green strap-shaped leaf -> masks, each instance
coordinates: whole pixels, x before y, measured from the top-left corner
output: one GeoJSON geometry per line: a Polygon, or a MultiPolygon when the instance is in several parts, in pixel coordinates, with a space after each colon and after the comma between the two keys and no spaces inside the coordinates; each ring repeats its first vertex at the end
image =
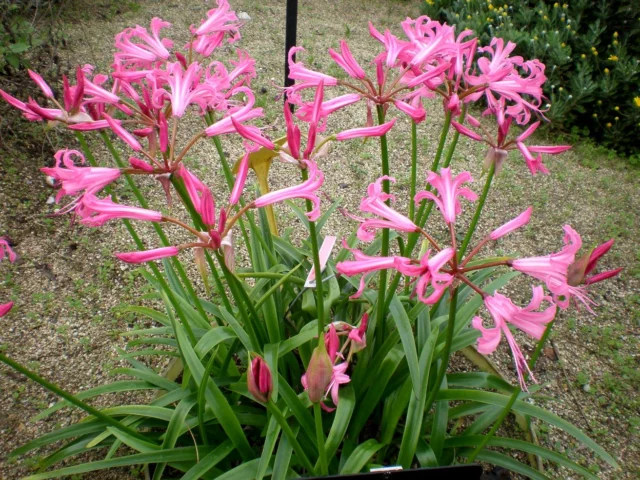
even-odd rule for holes
{"type": "Polygon", "coordinates": [[[422,429],[427,392],[431,367],[437,335],[430,335],[427,340],[422,350],[419,361],[419,366],[420,382],[414,390],[418,394],[410,396],[409,406],[406,423],[398,456],[398,463],[405,468],[410,468],[414,457],[419,439],[422,433],[422,429]]]}
{"type": "Polygon", "coordinates": [[[229,455],[234,449],[233,443],[229,440],[226,440],[198,462],[181,477],[181,480],[196,480],[208,472],[229,455]]]}
{"type": "Polygon", "coordinates": [[[273,415],[269,422],[266,435],[263,444],[262,452],[257,470],[255,480],[262,480],[269,466],[278,436],[280,433],[281,429],[273,415]]]}
{"type": "Polygon", "coordinates": [[[193,447],[183,447],[166,450],[160,450],[149,453],[142,453],[93,462],[85,463],[48,472],[36,474],[25,478],[25,480],[43,480],[79,474],[111,468],[118,467],[163,462],[171,463],[176,462],[196,462],[197,454],[204,455],[210,453],[210,448],[202,446],[198,446],[198,451],[193,447]]]}
{"type": "Polygon", "coordinates": [[[413,384],[414,393],[417,398],[421,386],[420,369],[413,330],[407,314],[397,295],[394,294],[390,304],[390,312],[396,324],[404,350],[408,365],[413,384]]]}
{"type": "Polygon", "coordinates": [[[233,315],[224,308],[220,308],[221,314],[225,320],[233,330],[240,341],[244,347],[248,351],[257,351],[256,349],[258,346],[254,344],[247,333],[241,325],[233,315]]]}
{"type": "Polygon", "coordinates": [[[180,324],[175,324],[176,334],[184,360],[192,374],[195,381],[198,386],[204,381],[208,383],[205,397],[208,405],[211,409],[222,427],[237,449],[244,460],[247,461],[255,457],[254,453],[248,442],[241,425],[226,398],[215,384],[210,378],[203,379],[204,371],[204,367],[197,355],[186,338],[183,328],[180,324]]]}
{"type": "Polygon", "coordinates": [[[356,403],[355,394],[352,386],[348,384],[344,387],[340,389],[340,400],[337,407],[334,419],[325,444],[325,450],[327,458],[331,458],[335,453],[343,438],[349,425],[356,403]]]}
{"type": "MultiPolygon", "coordinates": [[[[533,454],[567,468],[591,480],[598,480],[598,477],[589,470],[574,462],[563,455],[556,452],[526,441],[502,437],[494,437],[488,441],[487,445],[501,448],[513,449],[533,454]]],[[[445,441],[445,448],[473,447],[479,444],[484,438],[479,435],[473,436],[462,436],[450,438],[445,441]]]]}
{"type": "MultiPolygon", "coordinates": [[[[272,480],[285,480],[293,477],[288,473],[292,471],[289,467],[293,448],[289,440],[285,434],[280,437],[280,442],[275,457],[272,475],[272,480]]],[[[297,435],[300,427],[297,424],[291,427],[291,429],[294,435],[297,435]]],[[[297,477],[294,472],[294,477],[297,477]]]]}
{"type": "MultiPolygon", "coordinates": [[[[513,410],[523,414],[538,418],[566,432],[588,447],[614,468],[619,468],[617,461],[600,446],[574,425],[554,414],[542,408],[525,402],[521,400],[518,400],[514,403],[513,410]]],[[[439,392],[436,398],[437,400],[466,401],[473,401],[502,406],[504,407],[509,401],[509,396],[495,393],[464,389],[446,389],[439,392]]]]}
{"type": "MultiPolygon", "coordinates": [[[[484,450],[476,456],[476,460],[486,462],[490,464],[502,467],[514,473],[519,473],[532,480],[552,480],[551,478],[509,456],[493,451],[484,450]]],[[[470,450],[458,452],[460,456],[465,456],[471,454],[472,450],[470,450]]]]}
{"type": "MultiPolygon", "coordinates": [[[[186,418],[193,407],[196,403],[196,396],[194,395],[182,400],[176,407],[165,432],[163,442],[161,446],[162,449],[170,449],[174,447],[179,436],[181,428],[185,422],[186,418]]],[[[153,480],[161,480],[166,464],[167,463],[161,463],[156,465],[153,477],[153,480]]]]}
{"type": "Polygon", "coordinates": [[[221,343],[227,340],[236,338],[237,336],[233,329],[229,327],[218,326],[208,331],[198,342],[195,346],[194,349],[198,356],[202,358],[216,346],[221,343]]]}
{"type": "Polygon", "coordinates": [[[379,443],[374,439],[369,439],[356,447],[354,451],[350,455],[340,470],[342,475],[359,473],[375,453],[383,447],[383,445],[379,443]]]}

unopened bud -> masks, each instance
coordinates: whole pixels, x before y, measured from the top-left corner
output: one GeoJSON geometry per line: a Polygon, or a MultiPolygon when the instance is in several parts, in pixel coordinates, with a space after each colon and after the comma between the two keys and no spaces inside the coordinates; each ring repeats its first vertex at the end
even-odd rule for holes
{"type": "Polygon", "coordinates": [[[233,237],[232,230],[230,230],[221,241],[220,245],[223,252],[225,264],[230,272],[235,272],[235,253],[233,243],[233,237]]]}
{"type": "Polygon", "coordinates": [[[308,392],[308,396],[312,403],[318,403],[323,399],[326,390],[331,381],[333,370],[333,366],[330,358],[324,345],[319,345],[314,349],[305,375],[306,379],[306,388],[308,392]]]}
{"type": "Polygon", "coordinates": [[[267,403],[271,395],[273,388],[272,377],[271,372],[267,364],[263,358],[256,355],[249,365],[249,368],[247,374],[247,387],[252,396],[258,401],[262,403],[267,403]]]}

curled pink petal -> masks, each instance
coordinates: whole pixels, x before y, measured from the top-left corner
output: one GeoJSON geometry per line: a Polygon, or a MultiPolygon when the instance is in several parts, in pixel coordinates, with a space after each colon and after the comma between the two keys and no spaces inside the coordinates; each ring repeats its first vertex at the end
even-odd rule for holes
{"type": "Polygon", "coordinates": [[[527,224],[529,222],[532,212],[532,207],[529,207],[522,213],[517,217],[506,223],[500,227],[496,229],[489,235],[492,240],[496,240],[527,224]]]}

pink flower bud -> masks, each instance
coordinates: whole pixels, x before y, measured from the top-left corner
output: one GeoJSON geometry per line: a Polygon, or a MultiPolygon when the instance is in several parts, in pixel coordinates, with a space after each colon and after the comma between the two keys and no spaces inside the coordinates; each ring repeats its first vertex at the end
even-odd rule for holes
{"type": "Polygon", "coordinates": [[[529,222],[532,212],[532,207],[529,207],[522,213],[517,217],[496,229],[489,235],[492,240],[496,240],[527,224],[529,222]]]}
{"type": "Polygon", "coordinates": [[[273,389],[272,376],[271,372],[267,364],[263,358],[257,355],[249,364],[249,368],[247,372],[247,386],[249,391],[256,400],[262,403],[267,403],[271,395],[273,389]]]}
{"type": "Polygon", "coordinates": [[[323,399],[325,392],[331,381],[333,373],[333,366],[325,345],[319,345],[314,349],[305,375],[303,378],[303,383],[312,403],[318,403],[323,399]]]}
{"type": "Polygon", "coordinates": [[[496,175],[500,173],[503,164],[508,155],[508,151],[507,150],[491,147],[490,146],[485,157],[483,167],[486,172],[490,169],[491,165],[496,165],[494,170],[496,175]]]}

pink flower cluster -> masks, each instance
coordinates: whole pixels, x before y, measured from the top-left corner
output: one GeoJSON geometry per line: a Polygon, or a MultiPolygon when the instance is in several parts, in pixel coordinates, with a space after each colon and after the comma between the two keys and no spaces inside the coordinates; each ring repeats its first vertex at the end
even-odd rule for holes
{"type": "Polygon", "coordinates": [[[582,244],[580,236],[569,225],[565,226],[565,247],[559,252],[541,257],[468,264],[487,243],[498,239],[529,223],[532,211],[531,207],[512,220],[494,230],[462,259],[458,259],[455,230],[456,217],[461,213],[460,196],[472,201],[477,198],[474,192],[462,185],[473,180],[467,171],[453,177],[449,168],[443,168],[440,174],[430,172],[427,180],[437,193],[425,191],[416,193],[415,202],[427,199],[435,203],[450,231],[451,246],[443,248],[426,232],[415,225],[409,219],[383,203],[390,195],[381,196],[380,185],[385,176],[369,186],[368,195],[361,201],[361,210],[377,216],[369,218],[352,217],[360,222],[358,239],[370,242],[374,237],[372,230],[378,228],[390,228],[400,232],[420,232],[433,247],[416,259],[402,256],[380,257],[370,256],[344,245],[354,254],[355,260],[339,262],[336,267],[340,274],[348,276],[362,275],[359,288],[352,298],[357,298],[365,291],[367,275],[380,270],[393,269],[410,279],[414,294],[424,304],[435,305],[447,290],[463,282],[483,297],[485,305],[494,322],[494,327],[485,329],[481,317],[474,317],[472,324],[481,334],[477,349],[486,355],[495,351],[504,333],[513,354],[521,386],[525,388],[525,372],[529,372],[525,359],[508,327],[512,325],[536,339],[541,339],[547,324],[554,319],[557,308],[567,309],[572,298],[583,303],[590,312],[594,302],[588,297],[587,286],[617,275],[621,268],[590,276],[600,258],[612,247],[613,239],[578,259],[576,255],[582,244]],[[534,287],[532,302],[522,309],[501,293],[489,294],[473,283],[467,273],[500,265],[508,266],[544,283],[551,295],[545,296],[542,286],[534,287]],[[539,311],[544,300],[550,305],[543,310],[539,311]]]}

